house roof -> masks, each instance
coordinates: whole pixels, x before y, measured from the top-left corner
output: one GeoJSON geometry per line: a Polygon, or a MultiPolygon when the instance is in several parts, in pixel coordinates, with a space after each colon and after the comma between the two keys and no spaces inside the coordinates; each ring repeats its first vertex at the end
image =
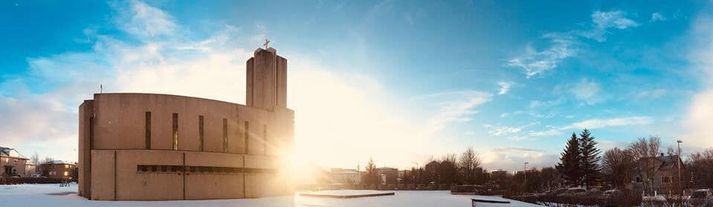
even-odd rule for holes
{"type": "Polygon", "coordinates": [[[51,162],[46,164],[65,164],[74,165],[74,163],[66,162],[68,161],[58,160],[54,160],[51,162]]]}
{"type": "Polygon", "coordinates": [[[660,168],[672,168],[677,166],[674,164],[680,160],[678,156],[679,155],[670,155],[666,156],[663,156],[658,158],[662,161],[660,168]]]}
{"type": "Polygon", "coordinates": [[[661,155],[663,156],[651,157],[645,157],[641,158],[639,162],[645,161],[653,159],[658,161],[660,163],[659,168],[660,169],[670,169],[676,167],[676,162],[680,160],[678,155],[661,155]]]}
{"type": "Polygon", "coordinates": [[[0,156],[15,157],[15,158],[28,159],[23,156],[16,150],[12,148],[0,146],[0,156]]]}

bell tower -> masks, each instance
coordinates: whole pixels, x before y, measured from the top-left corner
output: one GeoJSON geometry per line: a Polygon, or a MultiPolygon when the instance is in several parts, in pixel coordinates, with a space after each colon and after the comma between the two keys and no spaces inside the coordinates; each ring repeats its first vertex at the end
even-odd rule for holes
{"type": "Polygon", "coordinates": [[[287,83],[286,79],[287,59],[277,55],[276,50],[266,45],[266,49],[259,48],[254,51],[254,56],[247,61],[246,66],[247,71],[246,104],[248,106],[260,108],[272,111],[276,108],[286,108],[286,95],[287,83]]]}

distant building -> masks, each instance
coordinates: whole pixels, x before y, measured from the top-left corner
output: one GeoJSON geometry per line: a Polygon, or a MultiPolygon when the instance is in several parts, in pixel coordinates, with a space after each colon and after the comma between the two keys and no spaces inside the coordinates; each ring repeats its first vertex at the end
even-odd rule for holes
{"type": "Polygon", "coordinates": [[[254,198],[275,195],[292,194],[292,189],[279,173],[283,168],[283,156],[289,155],[293,141],[294,111],[287,108],[287,59],[279,56],[274,48],[258,48],[246,63],[246,105],[194,97],[160,94],[132,93],[95,93],[92,100],[85,100],[79,107],[79,195],[94,200],[180,200],[254,198]]]}
{"type": "Polygon", "coordinates": [[[357,184],[361,183],[363,173],[354,169],[353,169],[332,168],[328,174],[329,174],[329,180],[330,184],[357,184]]]}
{"type": "Polygon", "coordinates": [[[21,176],[25,175],[25,166],[28,160],[28,159],[23,156],[14,149],[13,148],[5,147],[0,146],[0,166],[2,169],[0,172],[0,177],[10,177],[21,176]]]}
{"type": "Polygon", "coordinates": [[[25,166],[25,171],[24,175],[20,175],[23,177],[35,177],[39,176],[39,173],[37,171],[37,167],[35,164],[31,163],[26,163],[25,166]]]}
{"type": "Polygon", "coordinates": [[[63,161],[59,160],[53,160],[55,161],[40,164],[39,168],[41,169],[40,175],[44,177],[50,178],[69,179],[76,179],[76,164],[63,161]]]}
{"type": "Polygon", "coordinates": [[[377,168],[376,171],[379,176],[381,184],[396,184],[398,180],[399,176],[399,170],[395,168],[384,167],[380,168],[377,168]]]}
{"type": "Polygon", "coordinates": [[[632,180],[634,189],[647,192],[648,193],[666,194],[670,195],[679,193],[679,183],[678,176],[679,170],[678,166],[681,166],[681,172],[683,172],[685,166],[679,156],[675,155],[665,155],[661,154],[661,156],[653,157],[645,157],[638,160],[637,163],[636,171],[632,180]]]}

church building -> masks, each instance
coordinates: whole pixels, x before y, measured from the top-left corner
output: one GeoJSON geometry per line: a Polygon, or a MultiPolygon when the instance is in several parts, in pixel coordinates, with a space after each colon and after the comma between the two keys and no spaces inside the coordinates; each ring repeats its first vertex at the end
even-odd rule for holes
{"type": "Polygon", "coordinates": [[[246,105],[201,98],[176,95],[136,93],[95,93],[92,100],[86,100],[79,106],[79,195],[94,200],[178,200],[252,198],[288,194],[293,191],[281,176],[283,161],[291,150],[293,142],[294,112],[286,107],[287,99],[287,59],[277,55],[274,48],[258,48],[247,62],[246,105]]]}

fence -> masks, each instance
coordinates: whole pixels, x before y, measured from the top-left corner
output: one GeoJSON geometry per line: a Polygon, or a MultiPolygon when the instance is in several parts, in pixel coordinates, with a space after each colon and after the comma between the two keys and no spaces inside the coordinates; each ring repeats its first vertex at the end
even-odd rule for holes
{"type": "Polygon", "coordinates": [[[22,177],[0,177],[0,185],[24,184],[44,184],[57,183],[61,183],[66,182],[66,179],[60,178],[42,178],[22,177]]]}

